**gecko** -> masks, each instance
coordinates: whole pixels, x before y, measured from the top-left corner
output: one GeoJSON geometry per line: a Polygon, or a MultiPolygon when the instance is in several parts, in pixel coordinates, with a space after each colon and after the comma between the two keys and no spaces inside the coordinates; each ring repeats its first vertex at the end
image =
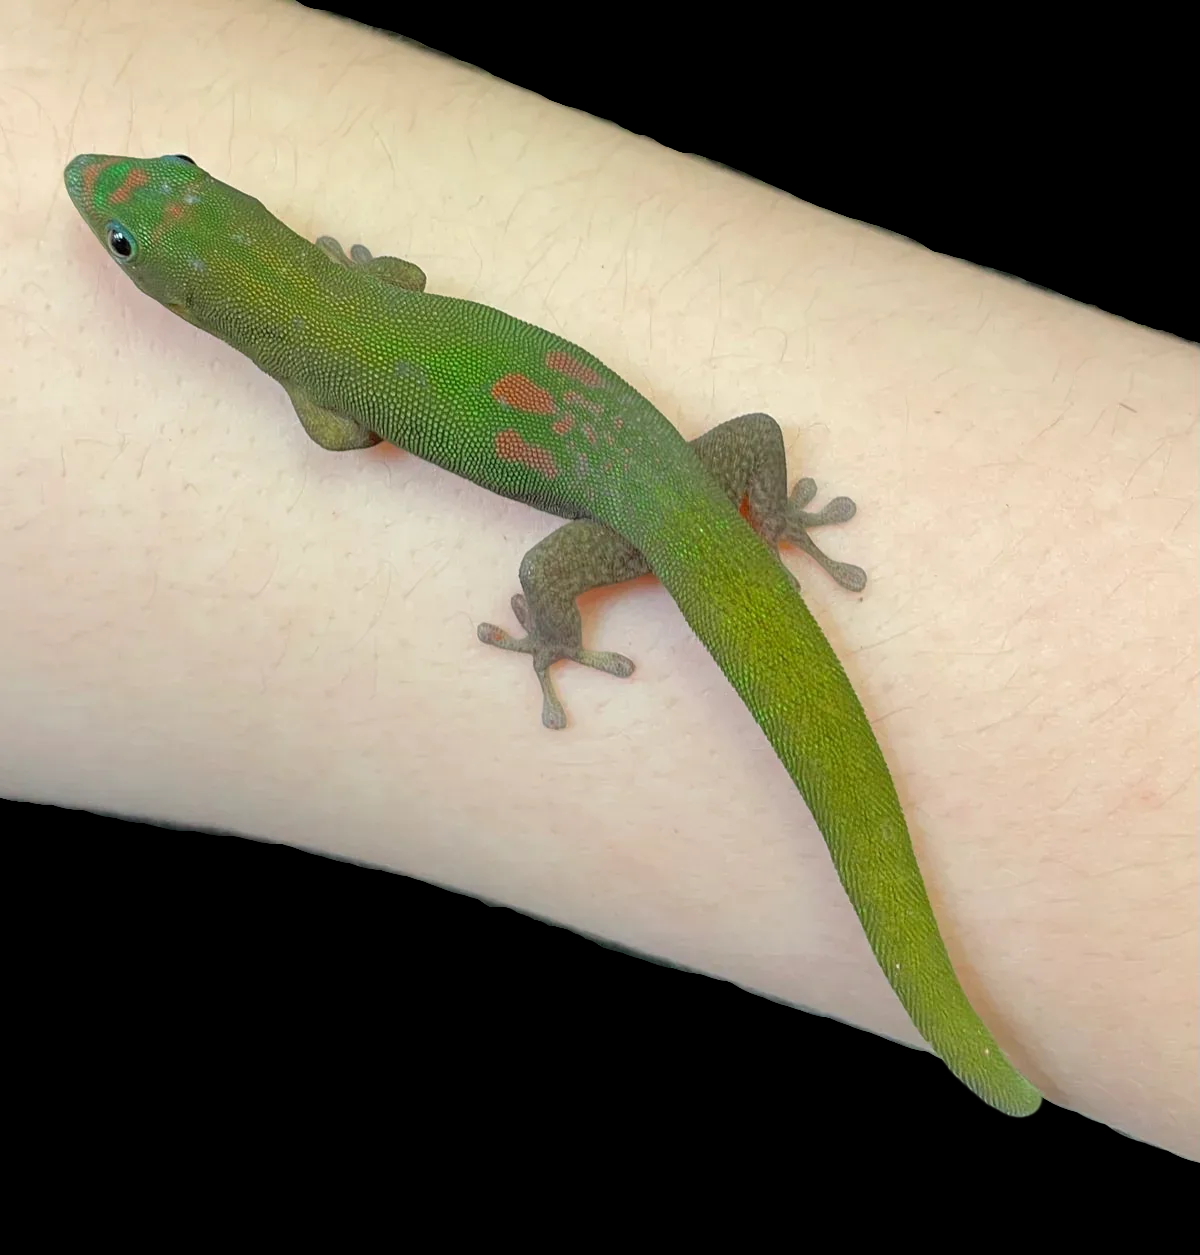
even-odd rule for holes
{"type": "Polygon", "coordinates": [[[348,452],[386,441],[474,483],[567,520],[523,557],[512,608],[524,636],[484,622],[476,631],[481,642],[530,656],[541,691],[543,724],[561,730],[567,719],[548,670],[563,659],[625,678],[635,665],[622,654],[585,648],[577,599],[583,592],[653,572],[761,728],[808,806],[879,965],[918,1031],[957,1077],[983,1100],[1011,1116],[1032,1114],[1042,1096],[1005,1056],[958,982],[936,921],[889,768],[856,692],[778,552],[781,541],[799,546],[839,584],[856,592],[866,585],[862,569],[825,556],[808,534],[813,527],[848,521],[856,507],[844,496],[810,512],[817,485],[806,477],[788,494],[785,444],[777,421],[758,412],[731,419],[689,442],[647,399],[591,353],[557,335],[481,303],[425,292],[425,275],[416,264],[322,236],[313,243],[291,230],[256,199],[218,180],[182,153],[149,159],[82,153],[68,163],[63,177],[72,203],[112,259],[146,295],[235,348],[284,387],[308,436],[325,450],[348,452]]]}

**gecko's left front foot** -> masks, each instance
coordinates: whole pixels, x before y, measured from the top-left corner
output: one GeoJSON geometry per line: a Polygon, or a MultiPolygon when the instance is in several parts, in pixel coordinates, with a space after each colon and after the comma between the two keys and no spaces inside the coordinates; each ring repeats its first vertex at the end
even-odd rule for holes
{"type": "Polygon", "coordinates": [[[549,668],[555,661],[568,660],[623,678],[631,676],[636,666],[629,658],[617,653],[589,650],[571,643],[549,641],[535,630],[524,594],[515,594],[512,600],[513,611],[528,635],[520,638],[514,637],[498,625],[483,623],[477,627],[478,638],[484,643],[507,650],[531,655],[543,696],[542,722],[546,727],[558,730],[566,727],[566,712],[547,673],[549,668]]]}

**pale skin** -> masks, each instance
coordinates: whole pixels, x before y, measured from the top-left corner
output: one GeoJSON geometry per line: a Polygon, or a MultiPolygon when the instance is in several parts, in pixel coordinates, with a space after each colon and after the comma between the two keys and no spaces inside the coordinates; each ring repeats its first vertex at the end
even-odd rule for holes
{"type": "MultiPolygon", "coordinates": [[[[1194,671],[1195,350],[876,237],[780,198],[812,253],[843,269],[817,283],[803,268],[782,284],[761,258],[761,215],[719,259],[724,297],[701,336],[695,320],[708,273],[682,255],[630,250],[647,171],[666,158],[618,137],[615,152],[636,169],[621,230],[597,229],[587,174],[577,174],[579,226],[546,276],[511,252],[522,229],[546,243],[545,222],[522,223],[527,195],[488,174],[480,219],[453,206],[453,187],[479,188],[487,141],[456,149],[433,108],[418,125],[440,149],[434,181],[421,160],[406,164],[401,222],[390,178],[353,135],[318,155],[297,133],[294,171],[224,170],[314,236],[327,231],[419,260],[439,290],[485,299],[588,344],[656,400],[689,437],[744,410],[767,409],[781,422],[792,468],[858,500],[859,519],[822,543],[872,574],[862,599],[843,594],[795,555],[790,560],[884,739],[955,962],[1012,1054],[1052,1098],[1183,1153],[1195,1154],[1194,903],[1194,671]],[[896,313],[873,331],[860,287],[914,282],[925,303],[921,325],[896,313]],[[735,296],[770,277],[776,286],[769,320],[735,296]],[[988,336],[959,310],[991,308],[988,336]],[[355,179],[354,204],[338,204],[336,182],[355,179]]],[[[411,459],[311,452],[276,388],[232,355],[150,308],[131,318],[126,291],[47,208],[13,219],[5,308],[22,312],[28,349],[8,387],[19,396],[9,528],[3,587],[23,590],[5,645],[26,680],[3,697],[34,733],[68,691],[92,703],[50,754],[35,734],[4,748],[5,792],[205,823],[331,848],[493,896],[911,1041],[911,1031],[876,972],[788,781],[653,586],[584,605],[587,644],[636,657],[633,681],[560,668],[571,728],[557,737],[538,726],[528,672],[476,644],[475,621],[505,622],[515,559],[554,522],[466,487],[411,459]],[[317,766],[340,777],[336,822],[308,784],[317,766]],[[83,310],[65,280],[91,264],[95,300],[83,310]],[[381,734],[404,746],[399,773],[371,757],[381,734]],[[199,739],[215,747],[202,768],[180,748],[199,739]],[[519,763],[541,763],[534,792],[519,788],[519,763]],[[79,352],[80,370],[61,370],[62,345],[79,352]],[[70,752],[96,773],[59,770],[70,752]],[[50,299],[29,307],[30,280],[50,299]]],[[[177,33],[148,20],[138,34],[156,54],[131,73],[156,128],[139,150],[196,149],[189,104],[163,85],[177,33]]],[[[697,199],[681,211],[705,239],[716,177],[725,214],[744,206],[745,186],[685,162],[697,199]]],[[[463,92],[463,73],[398,48],[425,101],[463,92]]],[[[72,152],[129,122],[97,100],[72,152]]],[[[595,167],[566,129],[548,150],[565,174],[595,167]]],[[[287,143],[286,133],[237,132],[248,154],[287,143]]],[[[47,156],[32,150],[21,166],[27,190],[47,156]]],[[[38,98],[65,125],[76,101],[38,98]]],[[[245,57],[245,90],[273,70],[245,57]]]]}

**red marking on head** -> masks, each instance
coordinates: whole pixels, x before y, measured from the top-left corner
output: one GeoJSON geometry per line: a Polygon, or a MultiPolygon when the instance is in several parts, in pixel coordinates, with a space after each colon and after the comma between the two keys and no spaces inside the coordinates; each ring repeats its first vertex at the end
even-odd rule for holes
{"type": "Polygon", "coordinates": [[[596,387],[601,381],[598,373],[563,350],[552,350],[546,354],[545,363],[548,368],[587,386],[596,387]]]}
{"type": "Polygon", "coordinates": [[[544,448],[530,444],[515,429],[507,429],[496,434],[494,445],[496,455],[503,461],[516,462],[535,470],[549,478],[555,477],[558,473],[558,468],[550,451],[544,448]]]}
{"type": "Polygon", "coordinates": [[[157,244],[165,231],[169,230],[172,226],[185,218],[189,212],[189,208],[176,201],[166,203],[164,207],[162,217],[153,230],[149,238],[151,243],[157,244]]]}
{"type": "Polygon", "coordinates": [[[596,439],[595,433],[592,427],[588,424],[584,424],[582,429],[587,439],[590,443],[595,443],[596,439]]]}
{"type": "Polygon", "coordinates": [[[134,168],[129,171],[119,187],[111,193],[108,199],[110,204],[116,204],[126,202],[137,188],[146,185],[149,181],[149,177],[144,170],[134,168]]]}
{"type": "Polygon", "coordinates": [[[575,419],[572,416],[568,415],[563,418],[556,421],[552,424],[551,430],[558,435],[564,435],[569,433],[573,429],[575,419]]]}
{"type": "Polygon", "coordinates": [[[503,377],[494,384],[491,393],[494,400],[501,404],[525,413],[536,414],[555,414],[556,407],[550,394],[527,377],[519,374],[510,374],[503,377]]]}
{"type": "Polygon", "coordinates": [[[106,169],[116,163],[117,158],[108,158],[101,161],[94,162],[85,168],[82,177],[82,188],[89,198],[93,195],[96,182],[100,174],[106,169]]]}

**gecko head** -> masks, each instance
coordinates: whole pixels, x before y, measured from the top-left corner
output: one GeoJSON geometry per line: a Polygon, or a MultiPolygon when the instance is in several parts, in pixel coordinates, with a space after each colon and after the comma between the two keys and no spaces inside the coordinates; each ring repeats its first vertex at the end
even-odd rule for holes
{"type": "Polygon", "coordinates": [[[82,153],[65,166],[64,181],[72,202],[107,252],[142,290],[191,322],[201,322],[196,316],[212,263],[211,240],[238,239],[233,223],[241,202],[251,199],[214,179],[183,154],[147,159],[82,153]]]}

